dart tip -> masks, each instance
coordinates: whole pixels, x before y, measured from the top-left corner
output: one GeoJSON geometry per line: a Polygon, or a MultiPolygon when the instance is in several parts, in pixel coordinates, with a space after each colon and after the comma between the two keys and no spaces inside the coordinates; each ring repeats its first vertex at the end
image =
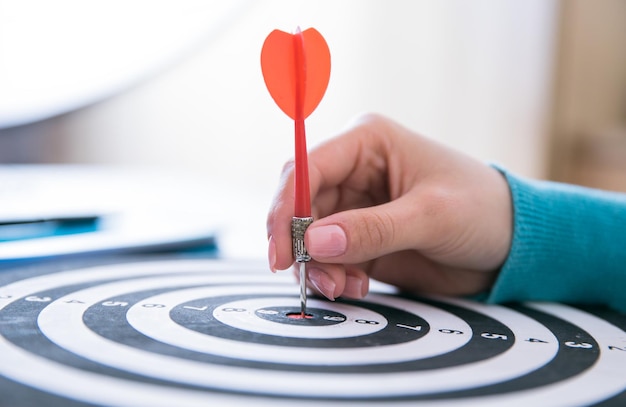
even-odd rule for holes
{"type": "Polygon", "coordinates": [[[306,288],[306,262],[301,262],[299,266],[300,268],[299,272],[300,282],[300,292],[301,314],[301,318],[305,319],[306,315],[306,305],[307,301],[306,288]]]}

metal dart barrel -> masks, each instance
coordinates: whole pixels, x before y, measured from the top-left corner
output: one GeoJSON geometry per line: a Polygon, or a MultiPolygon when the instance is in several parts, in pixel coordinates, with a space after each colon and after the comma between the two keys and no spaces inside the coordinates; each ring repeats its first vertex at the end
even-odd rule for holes
{"type": "Polygon", "coordinates": [[[293,217],[291,226],[292,238],[292,248],[294,257],[299,266],[300,290],[301,314],[302,318],[305,318],[307,297],[306,290],[306,263],[310,261],[311,258],[306,249],[304,242],[304,237],[306,230],[313,221],[313,217],[293,217]]]}

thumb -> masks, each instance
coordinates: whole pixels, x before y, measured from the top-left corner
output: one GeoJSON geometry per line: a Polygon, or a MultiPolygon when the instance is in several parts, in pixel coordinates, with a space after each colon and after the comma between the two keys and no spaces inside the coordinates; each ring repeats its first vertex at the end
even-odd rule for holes
{"type": "Polygon", "coordinates": [[[351,210],[334,214],[313,223],[308,229],[305,236],[305,242],[308,252],[316,261],[332,263],[359,263],[368,261],[412,246],[405,236],[407,229],[413,229],[406,223],[410,218],[407,214],[406,208],[402,211],[397,210],[399,201],[377,206],[351,210]]]}

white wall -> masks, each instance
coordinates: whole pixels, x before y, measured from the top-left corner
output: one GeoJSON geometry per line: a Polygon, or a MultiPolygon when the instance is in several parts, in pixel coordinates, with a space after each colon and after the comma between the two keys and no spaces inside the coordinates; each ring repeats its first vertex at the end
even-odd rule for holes
{"type": "Polygon", "coordinates": [[[273,191],[283,162],[291,156],[293,145],[292,123],[274,104],[264,86],[259,63],[260,47],[270,30],[316,27],[325,37],[331,49],[333,67],[328,92],[319,107],[307,120],[307,134],[310,147],[338,132],[354,115],[368,110],[383,113],[424,134],[441,140],[484,160],[497,161],[522,174],[537,177],[544,176],[545,141],[557,8],[556,0],[492,0],[466,1],[356,0],[332,1],[273,0],[252,2],[227,30],[176,66],[122,94],[63,118],[64,161],[169,166],[192,170],[208,180],[215,177],[260,191],[273,191]]]}

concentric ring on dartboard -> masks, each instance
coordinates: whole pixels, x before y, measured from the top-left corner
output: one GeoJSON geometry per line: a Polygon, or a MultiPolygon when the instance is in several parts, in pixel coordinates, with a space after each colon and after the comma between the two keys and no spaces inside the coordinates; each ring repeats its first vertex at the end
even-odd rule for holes
{"type": "MultiPolygon", "coordinates": [[[[79,304],[88,304],[92,302],[102,301],[101,306],[112,309],[121,308],[127,305],[124,301],[118,301],[114,299],[107,299],[106,294],[110,295],[117,289],[123,291],[132,291],[138,288],[154,288],[159,286],[159,281],[166,286],[170,286],[172,277],[155,279],[139,279],[108,284],[77,292],[56,301],[45,309],[40,316],[40,325],[47,337],[61,343],[66,342],[63,346],[70,349],[77,354],[81,354],[81,348],[86,344],[88,350],[96,350],[97,355],[90,355],[89,359],[97,359],[101,355],[107,355],[104,360],[100,360],[101,363],[111,363],[109,355],[116,355],[115,348],[119,344],[115,343],[113,348],[107,351],[106,343],[89,343],[86,338],[82,338],[81,344],[78,348],[71,337],[63,336],[65,332],[75,332],[81,328],[76,324],[67,326],[58,323],[48,324],[45,316],[49,313],[54,317],[54,309],[57,305],[60,310],[64,310],[68,304],[72,304],[73,309],[77,309],[79,304]],[[90,295],[95,295],[95,298],[90,298],[90,295]]],[[[138,364],[140,367],[153,366],[159,360],[153,360],[138,364]]],[[[132,360],[132,355],[126,355],[121,359],[125,362],[132,360]]],[[[66,322],[73,321],[80,322],[80,318],[64,318],[66,322]]],[[[170,366],[172,371],[178,370],[176,365],[170,366]]],[[[258,292],[261,288],[253,287],[254,292],[258,292]]],[[[218,287],[222,293],[225,288],[232,287],[218,287]]],[[[241,291],[242,287],[234,287],[237,291],[241,291]]],[[[177,276],[176,280],[181,280],[181,276],[177,276]]],[[[199,283],[194,280],[187,283],[199,283]]],[[[456,331],[448,329],[447,333],[456,331]]],[[[459,330],[455,330],[460,334],[464,333],[459,330]]],[[[123,367],[128,370],[133,371],[126,366],[123,367]]],[[[396,298],[392,301],[401,301],[396,298]]],[[[163,308],[154,308],[155,311],[163,308]]],[[[163,317],[157,319],[163,321],[163,317]]]]}
{"type": "MultiPolygon", "coordinates": [[[[199,300],[204,303],[218,303],[217,306],[208,307],[206,312],[211,314],[206,324],[195,324],[207,329],[200,330],[218,336],[217,330],[222,326],[235,329],[239,332],[243,331],[266,337],[296,338],[292,343],[296,346],[302,346],[302,342],[296,339],[323,339],[325,343],[329,339],[339,338],[348,339],[351,347],[356,347],[351,339],[378,333],[388,325],[387,320],[384,316],[367,308],[353,306],[337,302],[330,307],[327,301],[311,299],[308,304],[309,319],[304,318],[295,320],[288,315],[297,313],[296,303],[293,290],[284,296],[271,296],[263,297],[254,286],[248,296],[237,293],[229,302],[228,297],[199,300]],[[317,329],[325,325],[327,329],[317,329]],[[275,314],[267,314],[273,310],[275,314]]],[[[175,308],[169,315],[176,322],[175,308]]],[[[419,324],[424,325],[425,321],[419,317],[419,324]]],[[[182,309],[189,309],[190,305],[182,305],[182,309]]],[[[264,343],[258,339],[255,343],[264,343]]],[[[184,326],[184,321],[180,322],[184,326]]]]}
{"type": "MultiPolygon", "coordinates": [[[[136,382],[124,376],[112,376],[105,366],[100,369],[101,374],[85,371],[81,365],[49,360],[56,349],[37,328],[34,320],[46,305],[60,300],[59,293],[76,284],[101,284],[106,278],[115,279],[161,274],[175,286],[185,286],[176,278],[183,272],[195,272],[215,275],[227,270],[240,272],[232,277],[241,281],[249,277],[248,268],[225,263],[195,262],[156,263],[137,265],[121,265],[79,270],[23,280],[0,288],[0,353],[4,362],[0,365],[0,374],[15,381],[63,396],[97,404],[126,405],[130,394],[148,405],[159,406],[181,403],[189,405],[206,405],[209,393],[212,400],[227,397],[222,393],[218,393],[176,388],[176,383],[186,382],[185,372],[170,382],[144,383],[136,382]],[[31,337],[41,338],[40,346],[28,347],[31,337]]],[[[578,343],[575,338],[559,337],[558,342],[564,347],[581,345],[580,351],[603,349],[593,366],[582,366],[580,373],[549,385],[522,391],[509,387],[510,393],[475,399],[476,404],[494,406],[521,400],[527,404],[559,399],[565,404],[579,403],[587,405],[625,390],[623,378],[614,372],[622,372],[626,361],[620,343],[613,340],[624,335],[622,330],[594,316],[562,306],[532,305],[536,309],[554,315],[558,318],[575,320],[585,331],[603,333],[593,345],[596,349],[585,349],[586,342],[578,343]]],[[[345,399],[362,399],[370,396],[390,399],[418,397],[433,391],[434,386],[421,393],[419,388],[402,393],[403,389],[393,385],[393,381],[410,381],[419,385],[418,380],[447,369],[438,369],[425,376],[412,374],[361,375],[310,375],[317,378],[310,388],[324,391],[318,396],[345,399]],[[344,384],[357,386],[361,382],[360,389],[379,388],[379,393],[358,394],[344,393],[338,388],[344,384]],[[377,378],[375,385],[371,380],[361,381],[368,376],[377,378]]],[[[541,331],[524,324],[529,318],[522,315],[520,320],[516,321],[505,314],[518,312],[499,307],[489,307],[461,301],[452,304],[493,316],[510,327],[518,340],[508,353],[515,350],[523,338],[535,338],[549,343],[527,342],[533,346],[553,345],[549,336],[540,336],[541,331]]],[[[262,383],[267,372],[245,367],[241,369],[222,366],[216,372],[216,378],[222,375],[237,375],[244,382],[257,380],[262,383]]],[[[493,368],[494,364],[482,364],[482,368],[468,369],[476,364],[462,366],[467,374],[480,374],[493,368]]],[[[306,393],[284,391],[279,391],[274,396],[317,397],[306,393]]],[[[290,386],[303,377],[289,372],[282,376],[290,386]]],[[[474,333],[480,335],[485,342],[498,340],[497,333],[483,338],[480,329],[474,333]]],[[[463,404],[464,400],[445,399],[446,405],[463,404]]],[[[109,304],[107,309],[118,311],[124,307],[109,304]]],[[[272,389],[261,388],[258,393],[271,394],[272,389]]],[[[446,388],[440,388],[437,395],[445,397],[446,388]]],[[[68,308],[82,305],[76,302],[65,304],[68,308]]],[[[520,357],[534,353],[531,346],[520,357]]],[[[273,404],[280,404],[282,399],[271,399],[273,404]]],[[[307,399],[299,399],[298,404],[307,404],[307,399]]],[[[77,341],[84,334],[76,331],[77,341]]],[[[480,324],[469,322],[475,330],[480,324]]],[[[243,400],[240,405],[248,404],[251,400],[243,400]]],[[[538,370],[546,369],[551,361],[538,370]]],[[[271,375],[271,380],[282,375],[271,375]]],[[[154,288],[152,295],[160,290],[154,288]]],[[[57,315],[61,320],[65,315],[57,315]]],[[[255,391],[248,388],[243,391],[255,391]]]]}
{"type": "MultiPolygon", "coordinates": [[[[463,319],[446,309],[413,301],[409,301],[387,296],[370,296],[371,301],[347,302],[312,302],[324,308],[324,312],[344,312],[350,316],[345,321],[322,330],[313,329],[314,325],[285,326],[284,324],[271,323],[255,316],[259,309],[264,310],[267,304],[297,303],[296,298],[264,298],[257,287],[238,286],[233,291],[234,295],[208,297],[174,305],[186,298],[193,298],[204,294],[200,288],[191,292],[177,291],[142,300],[129,310],[129,315],[136,310],[155,303],[167,305],[159,309],[144,309],[128,319],[140,332],[166,343],[185,348],[185,331],[169,323],[161,330],[167,334],[156,336],[139,325],[148,320],[147,313],[162,313],[158,320],[165,320],[168,307],[173,307],[169,315],[172,321],[205,335],[197,338],[199,342],[206,341],[206,335],[243,342],[234,346],[233,352],[246,349],[246,357],[242,353],[236,357],[270,362],[284,359],[295,365],[300,358],[306,357],[306,363],[310,365],[322,364],[327,372],[381,372],[401,370],[417,370],[427,368],[429,363],[441,367],[470,362],[481,357],[474,355],[464,358],[448,357],[455,351],[461,352],[467,347],[468,353],[476,349],[471,329],[463,319]],[[259,352],[263,345],[281,345],[278,357],[273,353],[259,352]],[[220,319],[227,315],[239,315],[241,319],[236,325],[223,323],[220,319]],[[437,321],[437,332],[431,333],[429,323],[418,316],[424,314],[437,321]],[[306,354],[284,347],[295,347],[306,348],[306,354]],[[341,353],[329,353],[327,348],[348,350],[341,353]],[[409,342],[419,340],[419,346],[409,342]],[[257,324],[261,324],[264,329],[258,329],[257,324]],[[233,302],[233,297],[241,299],[233,302]],[[337,368],[345,364],[347,368],[337,368]]],[[[501,342],[482,355],[485,359],[507,350],[512,342],[512,335],[508,329],[494,320],[491,327],[499,325],[499,331],[507,334],[511,342],[501,342]]],[[[213,344],[196,350],[209,353],[215,348],[213,344]]],[[[231,288],[220,288],[226,295],[231,288]]],[[[287,293],[294,290],[290,287],[286,287],[287,293]]],[[[311,371],[311,365],[305,369],[311,371]]]]}
{"type": "MultiPolygon", "coordinates": [[[[210,316],[211,312],[198,311],[196,306],[188,310],[178,305],[181,300],[210,297],[266,295],[293,294],[293,285],[281,286],[266,286],[258,284],[253,286],[219,285],[175,290],[146,298],[132,305],[133,298],[122,294],[143,288],[154,289],[161,284],[169,286],[171,279],[149,278],[102,285],[75,292],[50,304],[39,316],[39,327],[49,339],[71,351],[116,367],[115,362],[109,355],[115,355],[115,347],[134,337],[123,326],[129,324],[138,332],[162,344],[233,360],[206,360],[212,363],[239,364],[243,361],[265,362],[255,367],[277,370],[284,369],[294,370],[295,365],[303,365],[302,372],[311,371],[315,365],[323,366],[324,371],[332,370],[333,366],[345,366],[344,371],[360,372],[364,369],[363,365],[392,364],[436,356],[463,347],[471,338],[471,330],[467,323],[451,314],[427,305],[400,299],[380,297],[385,301],[413,312],[427,312],[438,319],[438,323],[446,327],[435,335],[427,335],[420,339],[420,346],[415,346],[410,342],[392,342],[391,346],[355,347],[329,352],[329,348],[310,347],[304,352],[302,348],[284,347],[285,339],[277,335],[266,337],[260,344],[252,339],[262,339],[263,334],[251,330],[252,337],[245,343],[241,338],[245,331],[204,319],[201,313],[210,316]],[[122,333],[119,338],[101,333],[114,342],[104,340],[98,336],[83,337],[78,344],[69,333],[84,329],[85,322],[97,334],[100,326],[122,333]],[[193,315],[198,325],[204,325],[207,333],[201,333],[178,324],[168,316],[177,308],[185,310],[188,315],[193,315]],[[64,315],[63,321],[56,320],[59,312],[64,315]],[[73,306],[70,313],[66,308],[70,301],[73,306]],[[107,351],[107,345],[114,345],[113,349],[107,351]]],[[[354,320],[370,313],[354,314],[350,324],[334,325],[337,333],[314,342],[319,345],[322,339],[330,341],[337,339],[344,343],[333,342],[344,347],[353,345],[348,339],[360,331],[362,339],[372,335],[354,320]]],[[[344,304],[327,302],[325,308],[356,313],[360,308],[344,304]]],[[[393,327],[409,339],[421,337],[414,327],[393,327]]],[[[285,304],[299,302],[295,297],[283,297],[285,304]]],[[[136,342],[126,344],[131,348],[147,341],[139,338],[136,342]]],[[[190,354],[188,360],[197,361],[200,355],[190,354]]],[[[388,369],[379,365],[375,370],[381,372],[388,369]]],[[[128,363],[128,356],[124,356],[119,363],[128,363]]],[[[186,281],[182,277],[176,276],[179,283],[186,281]]],[[[187,282],[201,283],[195,278],[187,282]]],[[[406,323],[421,319],[415,317],[406,323]]],[[[152,352],[159,350],[152,345],[152,352]]],[[[264,305],[262,297],[259,304],[264,305]]],[[[303,330],[307,327],[295,327],[303,330]]]]}
{"type": "MultiPolygon", "coordinates": [[[[308,302],[307,317],[294,317],[299,315],[292,295],[280,297],[261,297],[255,292],[248,298],[242,298],[239,293],[232,301],[215,300],[211,302],[219,302],[218,306],[212,309],[212,320],[239,330],[248,331],[269,336],[277,336],[304,339],[356,338],[377,333],[385,329],[388,325],[387,319],[381,314],[364,307],[357,307],[342,303],[334,303],[331,310],[327,301],[312,299],[308,302]],[[316,329],[325,325],[327,329],[316,329]],[[350,325],[351,330],[342,329],[350,325]]],[[[413,332],[427,331],[428,327],[425,321],[421,317],[416,325],[427,327],[413,332]]],[[[293,341],[294,345],[301,346],[301,341],[293,341]]],[[[350,341],[350,346],[356,347],[354,341],[350,341]]],[[[416,321],[418,316],[409,315],[416,321]]],[[[213,328],[210,334],[215,335],[213,328]]],[[[176,320],[172,312],[171,317],[176,320]]]]}
{"type": "MultiPolygon", "coordinates": [[[[407,360],[405,354],[397,351],[399,347],[410,351],[412,343],[370,348],[363,352],[359,349],[342,349],[334,355],[337,359],[348,351],[359,352],[359,357],[342,372],[340,383],[328,380],[328,374],[334,366],[325,364],[322,372],[311,372],[311,364],[304,364],[300,370],[294,370],[295,363],[290,357],[282,366],[276,364],[285,353],[285,347],[271,347],[254,344],[244,344],[203,335],[194,342],[187,340],[182,344],[186,349],[210,342],[209,352],[220,352],[217,356],[223,358],[222,352],[242,352],[251,360],[255,357],[269,358],[263,365],[247,365],[264,368],[263,376],[242,384],[240,379],[247,369],[233,368],[243,360],[227,353],[232,363],[203,363],[193,356],[187,359],[172,357],[125,345],[121,336],[118,341],[110,341],[92,331],[84,329],[82,313],[94,306],[109,310],[122,309],[130,305],[122,294],[135,292],[143,288],[152,289],[162,286],[171,286],[171,277],[154,277],[104,284],[72,293],[55,301],[42,310],[38,319],[40,328],[47,338],[67,350],[110,367],[167,381],[178,382],[198,386],[256,393],[282,394],[335,397],[347,395],[351,397],[379,397],[390,392],[401,395],[457,390],[490,384],[519,376],[535,369],[548,362],[556,351],[556,346],[548,346],[529,355],[524,351],[525,345],[521,344],[488,359],[468,364],[421,371],[412,370],[419,360],[407,360]],[[376,364],[375,371],[386,375],[362,375],[363,369],[362,354],[370,361],[374,352],[386,347],[396,363],[376,364]],[[83,331],[79,342],[69,333],[83,331]],[[224,374],[226,368],[240,370],[239,373],[224,374]],[[284,389],[285,380],[291,380],[289,389],[284,389]],[[380,388],[380,380],[386,383],[380,388]]],[[[175,325],[169,318],[156,316],[160,312],[167,312],[168,306],[165,296],[176,295],[174,291],[155,296],[166,307],[151,307],[156,323],[149,325],[162,332],[169,331],[175,325]]],[[[543,332],[543,337],[551,333],[532,320],[504,308],[491,310],[514,325],[527,324],[543,332]]],[[[469,336],[469,332],[445,327],[415,342],[420,345],[429,337],[434,343],[448,337],[469,336]]],[[[499,333],[483,332],[471,338],[494,347],[511,339],[499,333]]],[[[216,287],[200,287],[182,291],[197,290],[204,293],[245,292],[246,287],[225,285],[216,287]]],[[[252,292],[274,291],[280,288],[257,285],[248,288],[252,292]]],[[[418,303],[401,299],[381,296],[385,300],[410,306],[418,303]]],[[[311,355],[312,349],[298,354],[311,355]]],[[[184,284],[184,279],[178,276],[178,284],[184,284]]],[[[129,311],[128,318],[134,324],[133,318],[129,311]]],[[[146,317],[138,321],[147,321],[146,317]]],[[[154,296],[149,301],[154,302],[154,296]]]]}
{"type": "Polygon", "coordinates": [[[242,327],[235,328],[212,317],[217,309],[225,308],[231,301],[229,294],[243,298],[253,297],[246,302],[255,306],[244,311],[253,314],[259,308],[264,308],[268,304],[297,304],[297,297],[262,297],[266,294],[293,294],[293,287],[273,288],[239,286],[241,287],[199,288],[170,292],[142,300],[129,309],[127,317],[131,325],[141,333],[167,344],[206,353],[215,353],[216,349],[220,349],[220,355],[254,361],[263,361],[268,363],[305,364],[303,370],[310,371],[314,365],[322,365],[325,371],[334,371],[333,367],[345,365],[344,371],[362,371],[364,364],[370,365],[399,362],[430,357],[448,352],[461,347],[467,343],[469,336],[455,335],[446,342],[434,335],[422,338],[428,331],[426,322],[411,312],[429,313],[440,319],[440,323],[469,330],[469,326],[457,317],[432,307],[412,302],[399,303],[407,308],[390,312],[386,318],[364,307],[387,309],[391,311],[395,308],[365,302],[358,306],[338,302],[332,303],[313,300],[311,304],[330,311],[348,314],[349,318],[343,323],[334,325],[323,330],[313,330],[314,326],[288,326],[251,316],[265,329],[257,329],[257,324],[251,323],[247,330],[242,327]],[[177,305],[181,299],[195,297],[202,299],[177,305]],[[143,307],[154,303],[166,305],[161,308],[143,307]],[[161,321],[156,330],[150,319],[161,321]],[[415,346],[410,342],[419,339],[421,346],[415,346]],[[424,323],[424,329],[420,330],[416,322],[424,323]],[[288,333],[282,337],[282,327],[287,328],[288,333]],[[205,298],[213,293],[222,294],[211,298],[205,298]],[[386,324],[383,319],[390,319],[393,324],[386,324]],[[272,326],[274,330],[273,334],[268,334],[272,326]],[[372,329],[380,326],[384,329],[372,329]]]}

